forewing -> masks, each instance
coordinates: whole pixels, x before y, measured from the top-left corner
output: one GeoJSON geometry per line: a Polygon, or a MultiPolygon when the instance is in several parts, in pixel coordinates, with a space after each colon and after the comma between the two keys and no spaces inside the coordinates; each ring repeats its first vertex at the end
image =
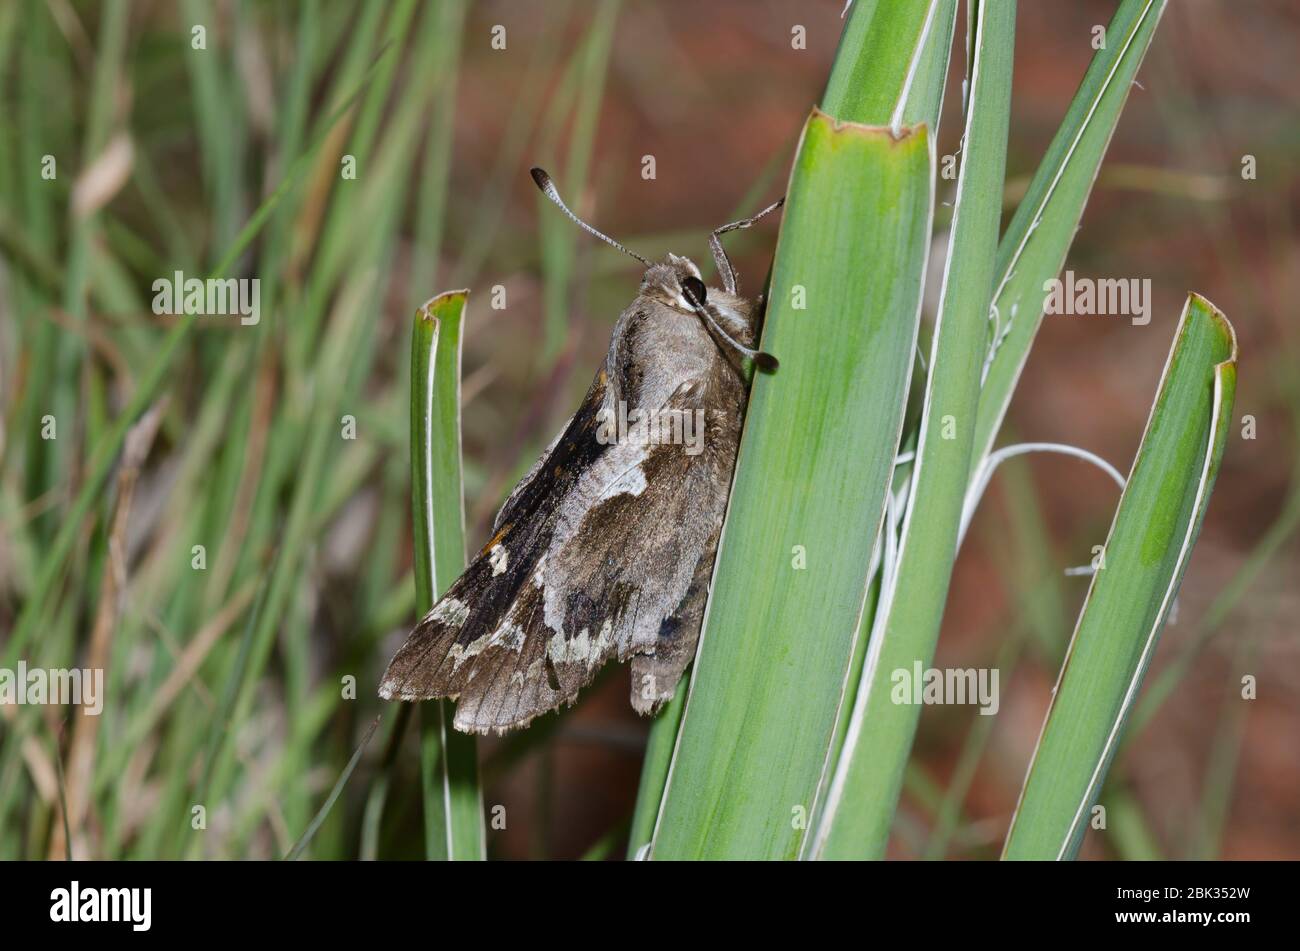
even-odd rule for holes
{"type": "MultiPolygon", "coordinates": [[[[611,656],[621,661],[634,657],[634,707],[648,713],[668,698],[693,655],[740,431],[738,407],[723,409],[707,398],[698,382],[684,386],[665,409],[693,413],[704,427],[701,451],[694,454],[681,444],[626,442],[615,446],[595,464],[560,507],[555,537],[537,582],[542,593],[544,655],[528,654],[530,664],[541,659],[547,682],[561,702],[571,702],[611,656]]],[[[482,726],[498,727],[501,721],[492,717],[494,703],[486,700],[475,714],[482,726]]]]}
{"type": "Polygon", "coordinates": [[[380,685],[380,695],[388,699],[416,700],[457,696],[468,681],[467,661],[483,652],[522,593],[553,538],[557,507],[581,475],[607,448],[596,439],[597,419],[606,388],[604,372],[598,374],[581,406],[554,443],[515,490],[498,516],[495,534],[416,627],[393,658],[380,685]]]}
{"type": "Polygon", "coordinates": [[[598,373],[581,408],[504,504],[497,517],[494,537],[416,628],[394,658],[381,685],[381,696],[400,699],[457,698],[454,726],[466,732],[506,731],[573,700],[609,658],[636,657],[633,703],[643,713],[657,708],[670,694],[694,651],[734,462],[744,404],[744,385],[706,339],[708,360],[690,345],[668,363],[646,359],[654,345],[652,323],[665,312],[633,308],[622,315],[605,369],[598,373]],[[608,426],[622,401],[639,411],[638,400],[652,401],[657,417],[678,417],[682,440],[664,439],[664,429],[619,431],[611,441],[608,426]]]}

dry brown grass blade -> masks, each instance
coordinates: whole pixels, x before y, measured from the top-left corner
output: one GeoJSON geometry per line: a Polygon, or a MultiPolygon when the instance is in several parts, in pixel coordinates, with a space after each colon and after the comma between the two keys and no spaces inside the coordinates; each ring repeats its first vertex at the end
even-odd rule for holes
{"type": "MultiPolygon", "coordinates": [[[[42,800],[47,804],[53,803],[58,797],[58,786],[56,772],[53,762],[39,742],[31,735],[22,739],[20,746],[21,754],[33,783],[42,800]]],[[[3,703],[0,707],[0,714],[12,724],[17,718],[17,706],[3,703]]]]}
{"type": "Polygon", "coordinates": [[[251,604],[259,583],[257,579],[250,579],[198,633],[179,656],[175,666],[161,686],[141,719],[141,729],[147,733],[164,714],[193,678],[211,650],[220,638],[251,604]]]}
{"type": "Polygon", "coordinates": [[[242,551],[252,515],[257,490],[262,478],[269,433],[272,425],[277,393],[276,367],[273,348],[267,348],[258,370],[249,432],[245,466],[238,485],[224,544],[220,548],[214,570],[213,582],[209,588],[209,595],[214,598],[225,592],[236,567],[238,553],[242,551]]]}
{"type": "MultiPolygon", "coordinates": [[[[165,397],[153,405],[127,433],[117,481],[117,499],[108,539],[108,557],[104,565],[97,610],[85,664],[88,669],[101,670],[107,667],[114,632],[123,608],[127,577],[126,554],[126,532],[134,491],[140,471],[159,429],[167,401],[165,397]]],[[[66,781],[66,822],[55,822],[47,856],[53,860],[67,854],[69,844],[64,835],[65,825],[75,841],[89,807],[99,717],[89,715],[83,709],[76,714],[72,738],[67,756],[66,781]]]]}

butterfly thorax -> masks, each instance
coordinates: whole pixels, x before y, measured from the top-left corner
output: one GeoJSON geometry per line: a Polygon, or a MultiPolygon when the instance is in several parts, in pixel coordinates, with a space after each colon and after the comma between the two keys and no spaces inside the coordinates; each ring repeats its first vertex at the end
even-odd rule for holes
{"type": "MultiPolygon", "coordinates": [[[[671,254],[662,262],[645,270],[638,296],[617,320],[605,368],[614,386],[606,401],[616,404],[620,400],[652,412],[681,394],[682,386],[700,387],[697,397],[732,412],[743,410],[745,387],[740,375],[715,342],[686,295],[682,281],[692,277],[699,281],[700,271],[689,259],[671,254]]],[[[748,345],[754,340],[753,307],[749,300],[709,286],[704,304],[715,321],[736,339],[748,345]]]]}

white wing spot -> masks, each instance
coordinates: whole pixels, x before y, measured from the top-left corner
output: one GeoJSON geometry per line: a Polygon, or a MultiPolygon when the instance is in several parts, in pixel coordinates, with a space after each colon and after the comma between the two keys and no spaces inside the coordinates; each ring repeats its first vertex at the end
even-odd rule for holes
{"type": "Polygon", "coordinates": [[[453,672],[459,668],[466,660],[481,653],[490,644],[489,635],[483,635],[467,645],[453,644],[448,653],[453,662],[453,672]]]}
{"type": "Polygon", "coordinates": [[[430,614],[430,619],[448,626],[461,627],[469,615],[469,605],[455,598],[449,597],[439,603],[430,614]]]}
{"type": "Polygon", "coordinates": [[[620,494],[629,494],[633,496],[638,496],[645,490],[647,483],[643,469],[639,465],[630,469],[605,488],[600,497],[601,501],[620,494]]]}
{"type": "Polygon", "coordinates": [[[498,544],[492,547],[489,552],[489,563],[491,563],[493,578],[505,572],[508,564],[508,552],[502,545],[498,544]]]}
{"type": "Polygon", "coordinates": [[[582,662],[589,669],[599,661],[613,640],[612,620],[606,619],[595,641],[591,639],[589,629],[583,628],[576,637],[567,640],[563,633],[557,633],[549,639],[546,650],[553,663],[567,663],[582,662]]]}
{"type": "Polygon", "coordinates": [[[493,635],[491,643],[517,652],[521,651],[525,641],[525,632],[520,624],[513,622],[507,621],[493,635]]]}
{"type": "Polygon", "coordinates": [[[523,685],[527,682],[530,682],[543,676],[542,671],[544,661],[539,659],[530,664],[525,671],[516,671],[511,674],[510,679],[510,685],[523,685]]]}

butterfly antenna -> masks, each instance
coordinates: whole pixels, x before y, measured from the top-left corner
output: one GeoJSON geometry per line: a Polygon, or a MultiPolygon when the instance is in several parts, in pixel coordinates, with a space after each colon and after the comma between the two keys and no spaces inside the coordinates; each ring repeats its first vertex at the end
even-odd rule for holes
{"type": "Polygon", "coordinates": [[[530,171],[531,176],[541,191],[567,215],[575,223],[589,233],[639,261],[647,267],[651,267],[651,262],[588,224],[571,211],[561,198],[551,178],[547,172],[539,167],[532,167],[530,171]]]}
{"type": "Polygon", "coordinates": [[[725,289],[730,293],[737,294],[737,279],[735,271],[719,240],[719,236],[734,230],[746,229],[783,205],[784,196],[753,216],[717,228],[709,235],[709,245],[725,289]]]}

